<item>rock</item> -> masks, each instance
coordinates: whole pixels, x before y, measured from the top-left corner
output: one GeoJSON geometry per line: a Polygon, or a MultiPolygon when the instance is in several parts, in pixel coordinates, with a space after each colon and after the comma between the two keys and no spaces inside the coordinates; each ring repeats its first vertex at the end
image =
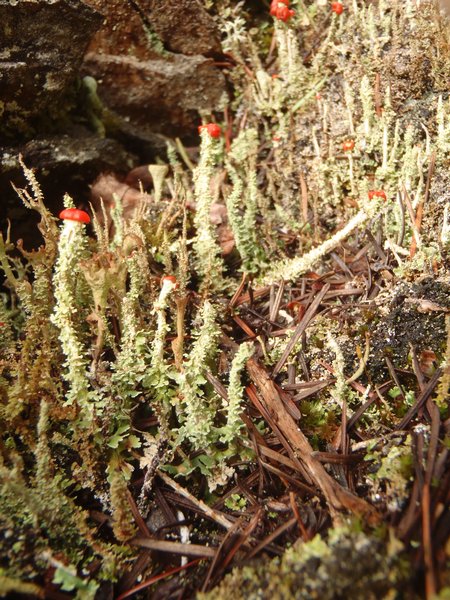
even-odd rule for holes
{"type": "Polygon", "coordinates": [[[199,120],[198,111],[211,112],[222,109],[222,102],[226,89],[224,75],[203,55],[214,56],[221,53],[218,32],[213,19],[197,0],[185,0],[158,2],[143,0],[125,3],[120,0],[85,0],[93,7],[105,14],[105,22],[93,38],[84,62],[83,74],[93,76],[98,81],[98,95],[105,106],[128,120],[131,126],[171,135],[185,136],[194,133],[199,120]]]}
{"type": "Polygon", "coordinates": [[[77,138],[66,136],[34,140],[24,145],[21,152],[24,160],[28,166],[39,170],[54,169],[51,176],[56,176],[58,172],[69,167],[75,169],[83,170],[83,174],[89,179],[98,171],[108,169],[120,171],[125,171],[134,164],[135,158],[125,152],[116,141],[109,139],[102,139],[93,135],[87,135],[77,138]]]}
{"type": "Polygon", "coordinates": [[[23,0],[19,1],[0,0],[0,131],[3,135],[9,134],[17,137],[18,133],[26,134],[42,121],[48,124],[59,117],[64,110],[62,99],[74,80],[91,37],[102,21],[101,15],[83,2],[76,0],[23,0]]]}
{"type": "Polygon", "coordinates": [[[166,0],[162,2],[158,0],[140,0],[138,4],[149,7],[149,20],[152,28],[162,41],[167,49],[172,52],[188,55],[209,55],[222,54],[218,29],[213,19],[198,0],[166,0]]]}
{"type": "Polygon", "coordinates": [[[132,56],[90,53],[85,57],[84,70],[99,81],[99,95],[106,106],[135,125],[169,135],[184,135],[195,130],[199,120],[198,111],[206,111],[221,110],[224,98],[225,81],[221,72],[210,64],[209,60],[202,56],[186,56],[174,54],[165,60],[140,60],[132,56]]]}
{"type": "Polygon", "coordinates": [[[85,2],[104,16],[103,26],[99,27],[89,46],[89,53],[127,55],[143,59],[158,58],[158,51],[148,34],[145,22],[141,13],[135,3],[121,0],[85,0],[85,2]]]}
{"type": "Polygon", "coordinates": [[[90,47],[90,51],[94,51],[118,54],[129,54],[136,57],[150,59],[161,55],[163,48],[168,51],[188,55],[201,55],[212,56],[222,53],[219,32],[215,22],[199,0],[135,0],[126,4],[120,0],[84,0],[105,16],[104,24],[97,33],[90,47]]]}
{"type": "Polygon", "coordinates": [[[77,138],[66,136],[59,136],[31,141],[21,146],[0,147],[0,188],[2,192],[2,200],[0,204],[0,222],[5,222],[7,215],[12,223],[12,235],[14,239],[23,238],[27,248],[35,247],[41,241],[37,239],[38,230],[33,226],[38,217],[23,206],[11,186],[11,181],[18,187],[25,187],[26,184],[17,158],[20,152],[26,165],[36,170],[36,176],[43,190],[46,205],[56,215],[62,207],[62,199],[65,191],[72,196],[78,206],[86,206],[90,196],[90,185],[101,172],[110,171],[125,173],[138,162],[134,156],[124,151],[120,144],[111,139],[101,139],[94,135],[85,135],[77,138]]]}

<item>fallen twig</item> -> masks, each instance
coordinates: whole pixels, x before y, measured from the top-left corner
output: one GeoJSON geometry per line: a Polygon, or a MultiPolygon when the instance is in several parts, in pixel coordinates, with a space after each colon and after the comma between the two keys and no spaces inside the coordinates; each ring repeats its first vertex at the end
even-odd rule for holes
{"type": "Polygon", "coordinates": [[[223,515],[214,510],[201,500],[196,498],[193,494],[190,493],[167,475],[167,474],[160,470],[158,470],[158,475],[166,485],[170,487],[182,496],[187,499],[195,506],[196,506],[211,519],[228,530],[234,526],[233,522],[229,520],[223,515]]]}
{"type": "Polygon", "coordinates": [[[258,364],[255,359],[250,359],[247,363],[247,371],[261,394],[261,400],[266,410],[281,431],[293,451],[295,456],[301,463],[314,483],[321,489],[329,506],[332,516],[336,517],[338,512],[344,509],[365,516],[371,522],[376,522],[379,518],[374,508],[365,501],[359,498],[343,488],[327,473],[322,464],[313,457],[313,450],[308,441],[298,426],[286,410],[274,383],[263,367],[258,364]]]}
{"type": "Polygon", "coordinates": [[[442,373],[442,368],[438,368],[433,375],[431,379],[426,387],[417,399],[415,403],[407,412],[396,428],[398,430],[404,429],[415,415],[426,402],[433,392],[435,388],[439,381],[440,377],[442,373]]]}
{"type": "Polygon", "coordinates": [[[173,542],[164,540],[159,540],[148,538],[136,538],[130,541],[130,544],[162,552],[172,553],[184,556],[189,556],[205,558],[211,558],[215,556],[216,550],[212,547],[193,544],[185,544],[177,542],[173,542]]]}
{"type": "Polygon", "coordinates": [[[297,327],[292,337],[286,347],[282,355],[272,371],[273,376],[277,375],[283,367],[290,353],[315,315],[319,306],[330,287],[330,284],[326,283],[324,286],[316,296],[297,327]]]}
{"type": "Polygon", "coordinates": [[[179,567],[174,568],[154,576],[149,579],[145,581],[140,583],[131,589],[126,591],[116,598],[116,600],[124,600],[129,597],[161,580],[171,576],[179,572],[187,569],[199,563],[201,559],[197,559],[179,567]]]}

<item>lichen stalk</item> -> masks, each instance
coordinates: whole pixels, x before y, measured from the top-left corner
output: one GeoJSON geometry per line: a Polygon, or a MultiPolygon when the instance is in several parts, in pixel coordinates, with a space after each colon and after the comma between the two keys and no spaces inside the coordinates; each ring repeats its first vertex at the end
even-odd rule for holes
{"type": "Polygon", "coordinates": [[[241,255],[244,272],[250,273],[258,271],[263,260],[263,251],[258,239],[256,219],[259,205],[259,194],[257,182],[256,163],[257,159],[258,139],[257,130],[250,128],[240,133],[233,143],[229,156],[227,167],[233,188],[226,198],[226,202],[228,217],[233,233],[237,249],[241,255]]]}
{"type": "Polygon", "coordinates": [[[66,404],[75,404],[79,407],[86,418],[93,417],[94,410],[88,382],[88,363],[85,349],[81,339],[79,328],[80,312],[75,299],[77,277],[80,272],[80,261],[84,257],[85,247],[84,225],[73,221],[65,221],[62,226],[58,246],[58,253],[53,280],[53,287],[55,299],[54,310],[50,320],[58,329],[62,350],[66,358],[64,364],[65,370],[62,375],[68,384],[65,400],[66,404]]]}
{"type": "Polygon", "coordinates": [[[217,343],[220,331],[216,322],[217,310],[211,302],[205,301],[199,312],[198,317],[201,323],[197,336],[187,359],[183,365],[183,371],[177,376],[180,404],[177,410],[182,424],[179,433],[180,439],[187,439],[192,443],[193,447],[198,449],[206,447],[211,441],[215,412],[215,403],[211,397],[207,398],[203,387],[206,382],[204,375],[209,360],[213,358],[217,351],[217,343]]]}
{"type": "Polygon", "coordinates": [[[122,333],[120,347],[114,366],[114,373],[112,379],[118,394],[126,408],[129,400],[138,394],[136,389],[144,376],[148,361],[148,352],[147,348],[149,333],[144,330],[139,315],[139,302],[143,289],[143,279],[142,275],[147,266],[144,254],[141,250],[135,250],[126,260],[127,269],[129,274],[129,289],[122,300],[121,311],[121,329],[122,333]]]}
{"type": "Polygon", "coordinates": [[[202,279],[201,287],[203,291],[210,289],[220,289],[223,275],[223,261],[221,257],[221,251],[211,222],[210,213],[213,202],[213,196],[211,190],[211,183],[217,159],[217,142],[204,128],[201,132],[201,141],[199,162],[194,171],[194,193],[196,205],[196,210],[194,220],[197,234],[194,240],[194,248],[196,256],[196,268],[202,279]]]}
{"type": "Polygon", "coordinates": [[[168,307],[169,299],[173,293],[177,285],[175,281],[168,277],[164,277],[162,281],[162,286],[158,298],[154,304],[153,309],[153,313],[156,317],[156,328],[150,351],[150,365],[143,379],[143,384],[152,400],[152,406],[158,416],[161,429],[164,435],[168,436],[168,414],[170,410],[170,401],[172,394],[170,371],[171,370],[164,357],[164,352],[167,334],[169,330],[169,326],[167,322],[166,312],[168,307]]]}
{"type": "Polygon", "coordinates": [[[243,391],[244,387],[241,381],[241,376],[247,362],[253,354],[254,348],[251,343],[242,343],[239,347],[233,359],[230,369],[228,392],[228,398],[222,402],[223,411],[226,415],[226,423],[221,432],[221,441],[230,443],[234,441],[239,435],[240,430],[243,425],[241,417],[243,398],[243,391]]]}
{"type": "Polygon", "coordinates": [[[374,207],[368,211],[362,210],[352,217],[344,227],[331,237],[320,245],[302,256],[287,260],[278,261],[263,278],[264,283],[269,284],[275,283],[281,279],[288,281],[292,281],[312,268],[316,262],[336,247],[355,230],[367,222],[375,214],[374,207]]]}

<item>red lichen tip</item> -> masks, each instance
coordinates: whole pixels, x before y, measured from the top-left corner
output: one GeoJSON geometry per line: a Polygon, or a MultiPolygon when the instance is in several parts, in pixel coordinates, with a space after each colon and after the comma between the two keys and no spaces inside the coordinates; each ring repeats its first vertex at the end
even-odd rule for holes
{"type": "Polygon", "coordinates": [[[275,18],[284,22],[288,22],[290,18],[291,18],[295,15],[295,11],[288,8],[287,4],[278,3],[277,2],[278,6],[271,10],[271,15],[275,18]]]}
{"type": "Polygon", "coordinates": [[[288,303],[287,302],[286,308],[291,311],[295,311],[299,310],[302,305],[301,302],[293,300],[288,303]]]}
{"type": "Polygon", "coordinates": [[[210,124],[201,125],[197,128],[200,134],[203,130],[206,130],[210,137],[215,138],[220,138],[222,131],[221,132],[221,128],[218,124],[212,123],[208,123],[210,124]]]}
{"type": "Polygon", "coordinates": [[[332,2],[331,5],[331,9],[335,14],[339,15],[343,13],[344,9],[344,7],[342,3],[340,2],[332,2]]]}
{"type": "Polygon", "coordinates": [[[342,148],[344,152],[348,152],[353,150],[355,146],[355,144],[354,140],[347,140],[342,143],[342,148]]]}
{"type": "Polygon", "coordinates": [[[164,283],[169,282],[173,284],[174,284],[175,290],[178,286],[178,283],[176,277],[172,275],[166,275],[161,278],[161,285],[164,285],[164,283]]]}
{"type": "Polygon", "coordinates": [[[368,196],[371,201],[374,198],[381,198],[386,201],[387,198],[384,190],[371,190],[368,192],[368,196]]]}
{"type": "Polygon", "coordinates": [[[271,4],[270,5],[270,15],[275,17],[276,15],[277,10],[280,5],[285,5],[287,8],[289,5],[289,0],[272,0],[271,4]]]}
{"type": "Polygon", "coordinates": [[[73,221],[85,224],[89,224],[91,220],[87,212],[80,209],[72,208],[66,208],[60,212],[59,217],[60,219],[65,220],[73,221]]]}

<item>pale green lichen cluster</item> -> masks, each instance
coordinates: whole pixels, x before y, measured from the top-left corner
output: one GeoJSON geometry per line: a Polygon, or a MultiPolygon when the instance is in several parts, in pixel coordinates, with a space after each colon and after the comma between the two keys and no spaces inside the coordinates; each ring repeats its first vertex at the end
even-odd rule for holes
{"type": "Polygon", "coordinates": [[[248,273],[259,272],[264,264],[264,254],[257,238],[257,231],[256,218],[262,204],[261,196],[257,185],[257,164],[258,138],[256,129],[250,128],[241,132],[233,142],[228,158],[227,165],[228,174],[232,182],[232,189],[226,198],[227,213],[237,249],[242,260],[242,270],[248,273]]]}
{"type": "MultiPolygon", "coordinates": [[[[6,538],[13,536],[8,544],[9,577],[20,579],[25,576],[32,580],[34,576],[34,560],[38,559],[38,564],[53,564],[53,557],[62,551],[65,553],[66,567],[75,572],[83,554],[88,549],[103,556],[104,561],[102,569],[105,577],[113,577],[120,560],[120,550],[97,540],[88,522],[89,516],[87,511],[80,509],[68,491],[74,483],[59,469],[51,448],[51,417],[50,406],[44,399],[40,407],[36,431],[36,446],[33,452],[36,463],[35,473],[30,477],[26,475],[20,450],[9,442],[9,465],[2,457],[0,461],[0,471],[2,483],[2,493],[0,497],[0,511],[2,526],[6,528],[6,538]],[[14,537],[13,532],[18,529],[21,533],[20,537],[14,537]],[[21,564],[25,560],[28,564],[24,572],[21,564]],[[36,553],[35,557],[29,555],[30,551],[36,553]]],[[[96,584],[85,580],[83,585],[96,588],[96,584]]],[[[17,584],[15,591],[20,591],[22,586],[17,584]]]]}
{"type": "Polygon", "coordinates": [[[179,435],[181,440],[189,439],[196,448],[204,448],[210,443],[217,403],[210,397],[207,401],[205,397],[204,386],[206,382],[205,371],[217,352],[217,343],[220,332],[217,323],[217,310],[212,303],[206,301],[198,315],[199,325],[198,332],[187,360],[183,362],[182,370],[177,377],[179,388],[177,402],[177,410],[181,424],[179,435]]]}
{"type": "MultiPolygon", "coordinates": [[[[408,267],[409,246],[413,237],[417,240],[417,250],[410,268],[420,270],[439,260],[448,238],[448,208],[442,207],[442,225],[441,246],[432,239],[422,240],[406,212],[407,201],[415,211],[424,198],[427,172],[435,157],[441,169],[449,152],[448,100],[444,102],[442,92],[427,100],[427,110],[433,115],[426,124],[410,120],[398,106],[394,109],[388,69],[395,69],[400,61],[405,30],[423,35],[425,40],[417,39],[418,53],[425,52],[431,28],[435,28],[437,50],[429,60],[433,63],[437,90],[445,88],[440,74],[444,63],[445,35],[436,24],[435,8],[429,2],[419,9],[412,4],[402,8],[383,1],[375,5],[355,2],[345,7],[345,17],[333,14],[325,38],[314,52],[311,64],[305,67],[302,55],[304,41],[319,27],[324,7],[314,4],[300,3],[296,6],[297,16],[286,24],[275,20],[275,35],[278,59],[272,74],[263,68],[253,31],[245,33],[239,15],[233,15],[238,30],[224,26],[228,42],[238,57],[246,54],[254,73],[250,89],[248,125],[235,139],[226,165],[232,189],[225,194],[230,222],[245,271],[249,271],[254,261],[251,256],[263,256],[271,265],[266,272],[258,259],[258,271],[266,284],[281,278],[292,281],[315,266],[321,259],[357,229],[372,225],[380,218],[387,234],[386,247],[394,252],[401,272],[408,267]],[[325,221],[338,219],[345,201],[359,207],[359,211],[323,243],[311,249],[306,242],[291,260],[284,258],[274,263],[272,256],[267,260],[268,246],[273,251],[276,242],[272,238],[274,228],[298,229],[309,227],[304,221],[311,209],[325,221]],[[241,176],[236,173],[233,155],[237,150],[241,156],[252,153],[257,163],[264,163],[264,145],[273,136],[274,169],[268,170],[266,188],[272,198],[268,204],[259,200],[257,213],[248,210],[248,197],[254,182],[253,170],[249,164],[241,176]],[[308,206],[303,206],[301,216],[298,186],[292,183],[299,178],[299,172],[303,173],[304,194],[308,194],[308,206]],[[368,200],[368,192],[372,189],[385,191],[387,203],[368,200]],[[301,116],[316,101],[316,118],[313,124],[301,116]],[[256,228],[243,234],[245,215],[251,215],[256,228]],[[354,141],[354,151],[344,151],[341,144],[347,139],[354,141]],[[258,140],[247,138],[253,130],[258,132],[258,140]],[[307,127],[309,139],[302,130],[307,127]]],[[[241,71],[231,74],[237,85],[243,85],[241,71]]]]}
{"type": "Polygon", "coordinates": [[[362,532],[360,526],[356,523],[329,530],[327,540],[318,535],[308,542],[298,542],[281,557],[235,569],[225,577],[222,583],[209,593],[201,593],[197,595],[197,600],[224,600],[232,597],[238,600],[261,600],[267,598],[293,600],[300,597],[305,600],[321,599],[326,600],[347,597],[357,600],[375,600],[393,597],[403,577],[401,565],[403,547],[399,541],[382,534],[371,537],[362,532]]]}
{"type": "Polygon", "coordinates": [[[248,343],[242,343],[239,347],[231,363],[228,390],[228,398],[222,402],[223,409],[226,415],[226,423],[222,429],[221,434],[221,441],[226,442],[231,442],[236,438],[236,433],[243,424],[240,414],[243,409],[243,386],[241,380],[242,373],[248,360],[250,359],[254,351],[252,344],[248,343]]]}
{"type": "MultiPolygon", "coordinates": [[[[227,457],[235,454],[242,426],[237,414],[241,400],[238,382],[243,364],[234,371],[230,406],[223,405],[207,384],[204,373],[215,368],[214,360],[219,348],[218,308],[209,300],[203,300],[188,313],[177,314],[186,297],[187,263],[185,242],[172,252],[179,257],[180,289],[167,277],[161,285],[151,270],[153,231],[149,217],[141,208],[131,220],[125,220],[119,202],[111,215],[114,229],[112,237],[101,221],[101,212],[92,219],[97,239],[88,238],[81,223],[63,223],[59,229],[43,203],[43,197],[32,172],[24,167],[33,191],[18,190],[27,207],[39,211],[44,243],[38,253],[26,255],[28,264],[9,254],[14,249],[8,238],[0,240],[0,259],[10,293],[2,297],[0,316],[3,330],[0,387],[2,401],[1,416],[6,438],[1,454],[2,488],[0,511],[2,526],[23,532],[24,540],[8,551],[11,566],[5,575],[5,587],[16,578],[33,578],[34,572],[25,568],[28,531],[36,540],[30,547],[42,564],[56,567],[55,582],[64,584],[65,589],[94,594],[99,584],[75,574],[96,557],[102,559],[97,581],[113,579],[127,552],[117,544],[106,545],[97,538],[86,513],[77,506],[71,489],[88,490],[111,516],[111,528],[118,543],[130,539],[135,532],[129,501],[129,480],[138,463],[144,438],[133,424],[133,413],[138,410],[157,419],[160,439],[167,447],[170,460],[182,445],[208,452],[202,465],[204,474],[211,477],[211,488],[225,484],[233,472],[215,446],[225,434],[228,446],[227,457]],[[181,344],[176,365],[169,338],[182,322],[185,326],[196,330],[194,337],[181,344]],[[55,564],[63,551],[64,566],[55,564]],[[23,339],[17,339],[17,331],[22,331],[23,339]],[[70,553],[63,548],[68,541],[70,553]]],[[[169,249],[165,260],[173,260],[169,249]]]]}

